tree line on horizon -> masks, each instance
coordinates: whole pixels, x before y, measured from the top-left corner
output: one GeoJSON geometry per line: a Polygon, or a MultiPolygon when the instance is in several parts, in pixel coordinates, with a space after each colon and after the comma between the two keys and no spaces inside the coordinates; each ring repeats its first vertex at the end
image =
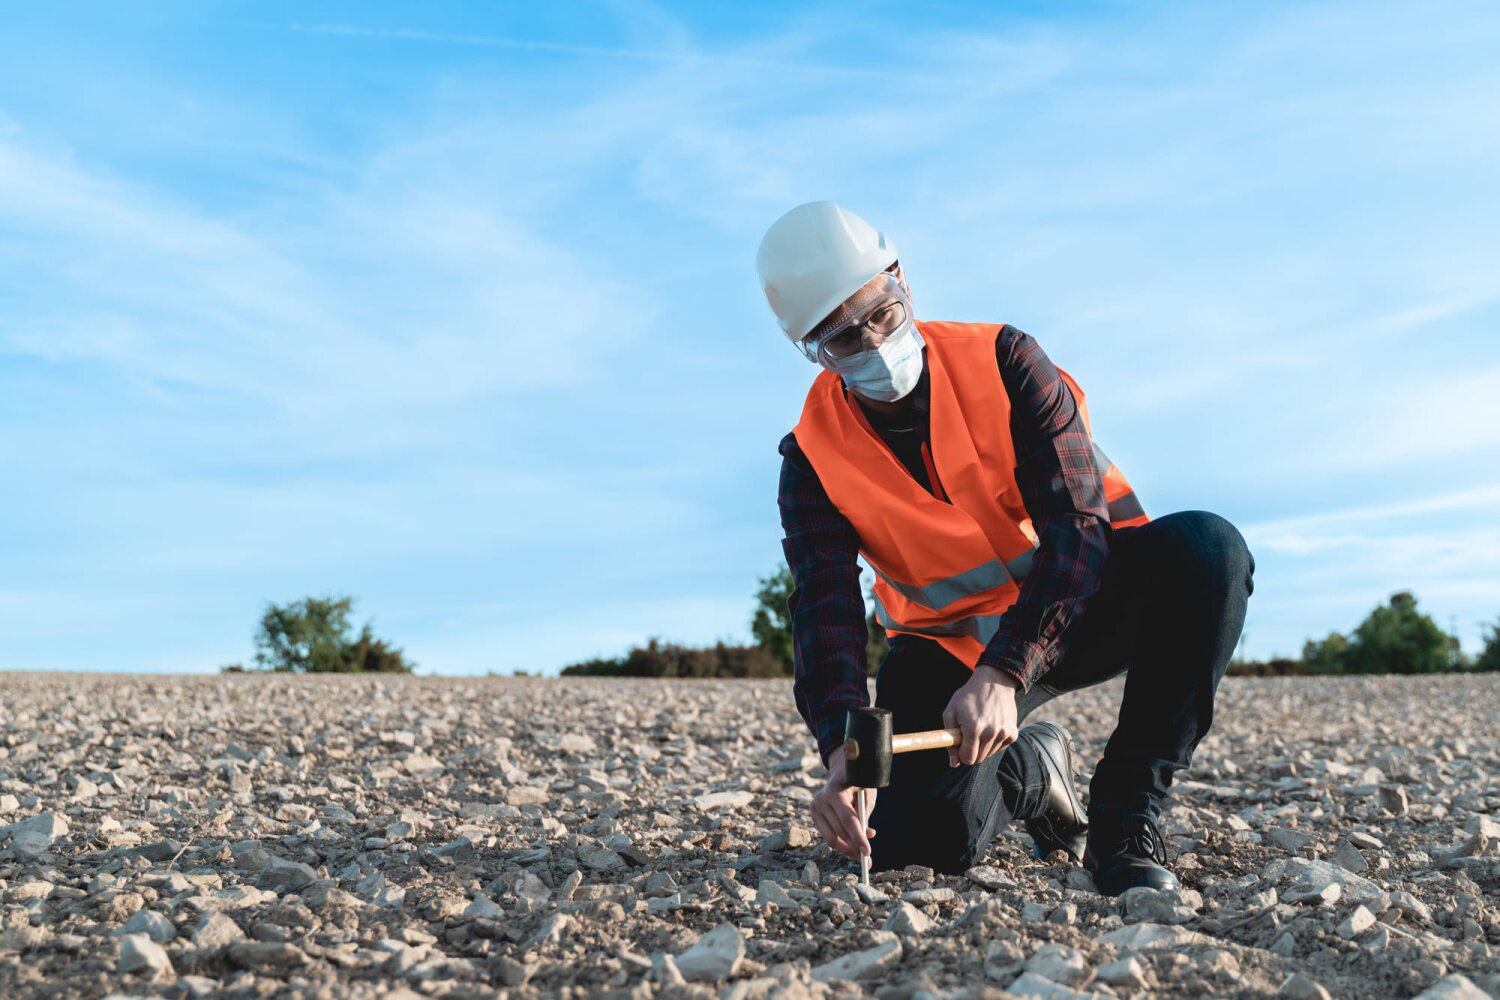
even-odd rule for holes
{"type": "MultiPolygon", "coordinates": [[[[1227,669],[1231,675],[1266,676],[1407,674],[1500,671],[1500,621],[1484,627],[1484,644],[1476,656],[1465,655],[1458,640],[1418,608],[1418,600],[1410,591],[1399,591],[1372,610],[1354,630],[1306,641],[1299,656],[1255,660],[1236,657],[1227,669]]],[[[754,642],[743,644],[720,640],[709,646],[686,645],[653,637],[615,657],[596,657],[562,667],[561,675],[687,678],[789,678],[793,671],[793,640],[788,604],[793,588],[790,570],[784,565],[759,581],[749,628],[754,642]]],[[[398,648],[374,635],[368,622],[356,634],[350,620],[355,602],[351,597],[330,595],[265,606],[255,638],[254,671],[291,673],[412,673],[416,665],[398,648]]],[[[887,650],[884,630],[871,612],[867,618],[867,660],[874,675],[887,650]]],[[[248,672],[241,664],[223,666],[223,672],[248,672]]]]}
{"type": "MultiPolygon", "coordinates": [[[[1419,610],[1414,594],[1401,590],[1376,608],[1350,633],[1331,632],[1327,637],[1305,643],[1300,657],[1273,657],[1267,660],[1233,659],[1228,669],[1229,674],[1245,676],[1412,674],[1467,671],[1500,672],[1500,621],[1485,628],[1485,644],[1477,656],[1466,657],[1456,636],[1446,633],[1430,616],[1419,610]]],[[[680,677],[791,677],[793,660],[791,620],[787,605],[793,588],[790,569],[784,564],[760,580],[750,623],[753,645],[732,645],[721,640],[711,647],[684,646],[655,637],[617,657],[598,657],[563,667],[563,676],[680,677]]],[[[866,652],[871,674],[876,673],[886,650],[885,632],[871,612],[866,622],[870,637],[866,652]]]]}
{"type": "Polygon", "coordinates": [[[1446,632],[1428,615],[1418,610],[1416,597],[1409,591],[1398,591],[1377,607],[1350,633],[1330,632],[1324,639],[1308,639],[1299,658],[1275,657],[1261,661],[1236,658],[1231,664],[1228,673],[1242,675],[1318,675],[1425,674],[1451,672],[1500,672],[1500,622],[1485,626],[1485,642],[1480,652],[1472,658],[1463,652],[1458,637],[1446,632]]]}

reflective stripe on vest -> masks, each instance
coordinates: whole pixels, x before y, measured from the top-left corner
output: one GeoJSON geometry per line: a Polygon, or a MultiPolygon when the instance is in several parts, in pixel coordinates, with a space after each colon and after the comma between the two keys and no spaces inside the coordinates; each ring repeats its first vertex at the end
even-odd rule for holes
{"type": "Polygon", "coordinates": [[[1108,504],[1108,513],[1111,524],[1117,526],[1126,521],[1145,516],[1145,510],[1133,491],[1111,500],[1108,504]]]}
{"type": "Polygon", "coordinates": [[[920,586],[905,583],[891,577],[872,565],[877,577],[906,597],[935,611],[940,611],[959,600],[1011,582],[1018,583],[1031,569],[1034,547],[1004,563],[996,559],[964,572],[920,586]]]}
{"type": "Polygon", "coordinates": [[[1092,444],[1097,467],[1101,477],[1105,479],[1108,517],[1111,524],[1117,527],[1135,519],[1144,519],[1146,515],[1143,507],[1136,495],[1115,471],[1116,466],[1095,440],[1092,444]],[[1127,491],[1111,497],[1107,495],[1117,489],[1124,489],[1127,491]]]}
{"type": "Polygon", "coordinates": [[[976,640],[985,646],[998,630],[1002,614],[965,616],[943,624],[926,626],[911,625],[898,622],[888,612],[876,593],[875,598],[875,612],[877,621],[890,633],[907,632],[936,637],[967,637],[976,640]]]}

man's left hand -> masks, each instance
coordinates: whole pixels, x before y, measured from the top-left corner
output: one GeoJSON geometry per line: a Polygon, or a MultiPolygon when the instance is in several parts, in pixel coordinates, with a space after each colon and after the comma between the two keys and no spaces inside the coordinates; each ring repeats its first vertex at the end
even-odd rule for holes
{"type": "Polygon", "coordinates": [[[962,729],[962,745],[949,749],[950,765],[975,764],[1002,750],[1016,740],[1018,730],[1015,692],[1019,685],[1013,677],[988,666],[975,667],[972,677],[952,696],[943,714],[944,727],[962,729]]]}

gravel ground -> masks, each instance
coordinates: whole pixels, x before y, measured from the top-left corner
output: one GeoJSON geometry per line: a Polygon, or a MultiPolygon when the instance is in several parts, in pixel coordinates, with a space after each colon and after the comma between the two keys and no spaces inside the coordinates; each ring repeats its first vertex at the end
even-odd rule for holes
{"type": "MultiPolygon", "coordinates": [[[[1164,823],[1184,891],[1104,899],[1064,857],[1033,861],[1024,835],[1005,835],[980,867],[958,877],[917,869],[877,875],[873,890],[856,891],[855,866],[815,841],[806,805],[824,775],[784,683],[243,676],[184,678],[0,673],[0,996],[702,996],[1102,996],[1481,997],[1500,994],[1500,748],[1500,678],[1227,680],[1221,692],[1219,728],[1204,744],[1164,823]]],[[[1069,725],[1091,762],[1106,738],[1121,689],[1116,683],[1058,699],[1036,715],[1069,725]]]]}

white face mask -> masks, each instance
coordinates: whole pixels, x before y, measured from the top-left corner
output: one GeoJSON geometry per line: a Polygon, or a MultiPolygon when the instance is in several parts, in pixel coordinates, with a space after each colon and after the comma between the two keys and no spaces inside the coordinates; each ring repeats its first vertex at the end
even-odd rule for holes
{"type": "Polygon", "coordinates": [[[823,365],[839,375],[849,389],[873,400],[888,402],[900,400],[915,388],[923,369],[923,341],[912,320],[908,318],[904,329],[885,339],[877,349],[862,352],[839,363],[837,367],[823,365]]]}

